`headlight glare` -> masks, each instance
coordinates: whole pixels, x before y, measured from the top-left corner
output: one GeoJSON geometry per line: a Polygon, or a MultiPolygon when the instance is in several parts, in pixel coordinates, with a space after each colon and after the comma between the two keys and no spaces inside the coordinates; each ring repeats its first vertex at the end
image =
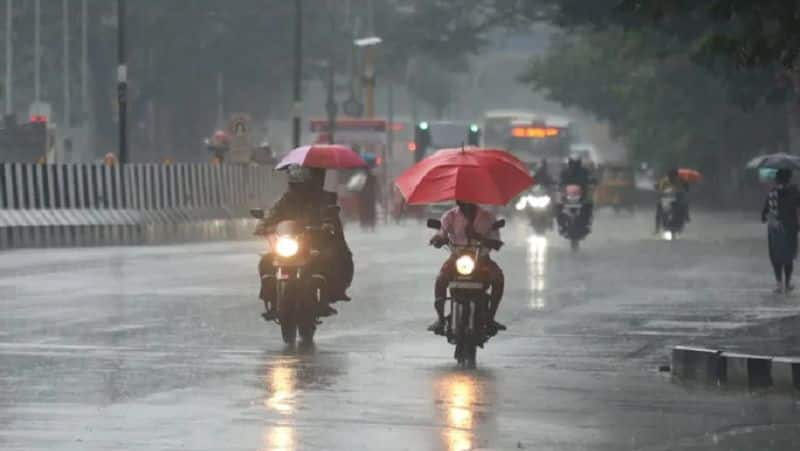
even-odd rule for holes
{"type": "Polygon", "coordinates": [[[543,196],[530,196],[528,201],[533,208],[541,209],[549,206],[551,202],[550,196],[545,195],[543,196]]]}
{"type": "Polygon", "coordinates": [[[289,236],[279,236],[276,241],[275,250],[278,255],[282,257],[291,257],[297,254],[299,250],[299,245],[298,241],[294,238],[289,236]]]}
{"type": "Polygon", "coordinates": [[[469,275],[473,273],[475,268],[475,262],[474,258],[468,255],[463,255],[456,260],[456,269],[459,274],[465,276],[469,275]]]}

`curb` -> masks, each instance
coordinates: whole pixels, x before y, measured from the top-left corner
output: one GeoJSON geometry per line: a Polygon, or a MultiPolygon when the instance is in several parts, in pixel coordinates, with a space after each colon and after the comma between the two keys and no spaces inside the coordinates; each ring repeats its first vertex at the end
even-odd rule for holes
{"type": "Polygon", "coordinates": [[[672,349],[672,356],[671,375],[679,380],[700,382],[720,386],[739,386],[754,390],[774,388],[778,390],[791,391],[800,391],[800,357],[779,357],[736,353],[704,348],[677,346],[672,349]]]}

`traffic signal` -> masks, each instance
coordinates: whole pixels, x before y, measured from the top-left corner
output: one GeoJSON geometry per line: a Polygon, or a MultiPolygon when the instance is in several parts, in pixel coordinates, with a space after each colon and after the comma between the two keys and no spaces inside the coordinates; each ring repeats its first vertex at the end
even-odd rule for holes
{"type": "Polygon", "coordinates": [[[467,144],[470,146],[480,146],[480,131],[481,133],[480,127],[476,124],[471,124],[468,128],[468,135],[467,144]]]}
{"type": "Polygon", "coordinates": [[[414,139],[414,151],[415,161],[418,162],[425,156],[427,149],[431,144],[430,124],[424,121],[417,124],[415,128],[414,139]]]}

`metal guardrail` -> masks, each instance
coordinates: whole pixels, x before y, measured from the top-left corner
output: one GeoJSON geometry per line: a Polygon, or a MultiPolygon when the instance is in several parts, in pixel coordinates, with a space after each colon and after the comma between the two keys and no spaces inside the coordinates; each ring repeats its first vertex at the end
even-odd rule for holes
{"type": "Polygon", "coordinates": [[[146,164],[130,164],[123,167],[98,164],[77,164],[43,165],[20,163],[0,163],[0,248],[104,244],[132,244],[148,242],[231,238],[253,225],[246,217],[248,207],[262,207],[272,203],[285,186],[283,179],[270,168],[239,165],[178,164],[170,165],[146,164]]]}
{"type": "Polygon", "coordinates": [[[145,210],[175,208],[193,208],[215,206],[241,206],[259,204],[271,201],[275,192],[283,184],[271,168],[237,165],[181,164],[166,165],[150,164],[128,164],[123,167],[98,164],[78,164],[42,165],[22,163],[0,163],[0,209],[130,209],[145,210]]]}

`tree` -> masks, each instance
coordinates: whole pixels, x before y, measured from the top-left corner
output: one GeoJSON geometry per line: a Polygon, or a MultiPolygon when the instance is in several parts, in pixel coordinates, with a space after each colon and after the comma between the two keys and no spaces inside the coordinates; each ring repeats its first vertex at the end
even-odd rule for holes
{"type": "Polygon", "coordinates": [[[759,150],[772,150],[785,145],[786,135],[782,120],[783,109],[766,103],[747,110],[734,103],[724,86],[710,73],[692,62],[688,54],[663,57],[653,50],[670,46],[669,40],[662,41],[635,31],[626,31],[619,28],[605,28],[604,31],[586,31],[561,38],[545,58],[534,61],[523,79],[547,94],[550,99],[591,112],[610,123],[614,133],[624,141],[633,160],[653,163],[663,169],[676,165],[688,165],[702,170],[720,191],[731,189],[729,182],[732,171],[741,167],[750,155],[759,150]]]}

